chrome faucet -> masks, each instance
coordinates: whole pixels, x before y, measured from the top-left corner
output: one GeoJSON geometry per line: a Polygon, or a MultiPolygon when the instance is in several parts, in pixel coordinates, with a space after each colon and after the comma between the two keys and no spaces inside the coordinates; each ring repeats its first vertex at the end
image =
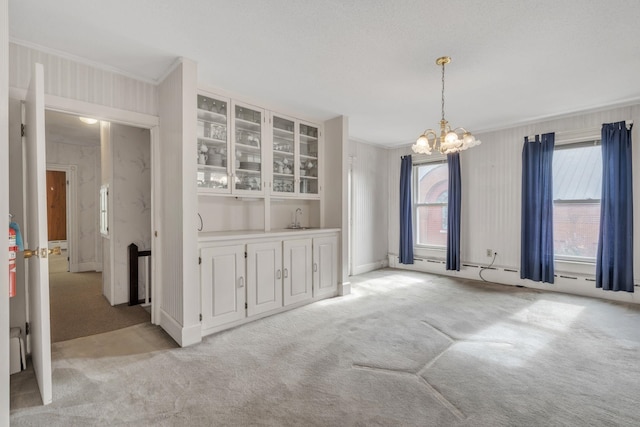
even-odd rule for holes
{"type": "Polygon", "coordinates": [[[297,208],[295,212],[294,228],[300,228],[300,224],[298,218],[298,214],[302,215],[302,210],[301,208],[297,208]]]}

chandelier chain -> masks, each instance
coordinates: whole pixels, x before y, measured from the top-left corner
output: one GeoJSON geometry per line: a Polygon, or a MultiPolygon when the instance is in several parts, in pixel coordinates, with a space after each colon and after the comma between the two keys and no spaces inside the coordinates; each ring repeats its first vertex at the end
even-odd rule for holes
{"type": "Polygon", "coordinates": [[[444,96],[445,86],[445,64],[443,61],[442,66],[442,87],[441,102],[441,106],[442,120],[445,120],[445,100],[444,96]]]}

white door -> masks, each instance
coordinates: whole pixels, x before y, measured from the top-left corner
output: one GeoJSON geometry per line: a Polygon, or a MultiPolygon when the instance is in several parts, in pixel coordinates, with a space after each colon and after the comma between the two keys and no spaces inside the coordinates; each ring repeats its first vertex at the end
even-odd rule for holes
{"type": "Polygon", "coordinates": [[[282,245],[280,241],[274,242],[247,244],[247,251],[248,255],[247,262],[247,315],[251,316],[282,307],[282,245]]]}
{"type": "Polygon", "coordinates": [[[284,299],[284,306],[312,298],[312,273],[311,269],[312,257],[312,243],[311,239],[297,239],[295,240],[286,240],[283,244],[283,277],[284,299]]]}
{"type": "MultiPolygon", "coordinates": [[[[46,188],[45,126],[44,117],[44,73],[42,64],[35,64],[25,104],[25,133],[24,152],[25,156],[26,208],[25,244],[34,254],[26,260],[28,275],[31,349],[32,361],[43,404],[49,404],[52,400],[52,379],[50,325],[48,251],[46,188]]],[[[25,259],[30,254],[25,251],[25,259]]]]}
{"type": "Polygon", "coordinates": [[[212,328],[245,318],[245,304],[246,300],[245,287],[245,268],[244,245],[229,246],[208,248],[201,248],[201,266],[202,324],[203,329],[212,328]]]}
{"type": "Polygon", "coordinates": [[[337,249],[338,240],[336,236],[332,237],[313,238],[313,273],[314,297],[320,297],[332,295],[337,292],[337,266],[338,262],[337,249]]]}

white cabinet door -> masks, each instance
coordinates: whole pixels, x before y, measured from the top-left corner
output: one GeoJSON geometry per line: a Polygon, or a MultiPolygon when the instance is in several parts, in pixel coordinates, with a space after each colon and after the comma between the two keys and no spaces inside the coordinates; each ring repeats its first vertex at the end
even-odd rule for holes
{"type": "Polygon", "coordinates": [[[297,152],[298,137],[296,132],[297,124],[295,119],[285,117],[280,115],[272,114],[270,119],[272,132],[271,157],[272,162],[271,193],[280,197],[295,196],[297,193],[297,185],[298,179],[296,175],[298,168],[297,152]]]}
{"type": "Polygon", "coordinates": [[[285,240],[283,243],[283,274],[284,306],[294,303],[306,300],[312,298],[312,239],[305,239],[285,240]]]}
{"type": "Polygon", "coordinates": [[[196,157],[198,165],[197,170],[197,179],[198,191],[202,193],[231,193],[231,187],[230,183],[231,157],[229,151],[229,100],[217,97],[211,97],[207,95],[197,94],[197,135],[198,141],[196,157]]]}
{"type": "Polygon", "coordinates": [[[246,300],[245,281],[245,268],[244,245],[229,246],[208,248],[201,248],[201,281],[203,328],[217,326],[245,318],[246,314],[245,305],[246,300]]]}
{"type": "Polygon", "coordinates": [[[337,236],[330,236],[332,237],[313,238],[313,271],[314,297],[320,297],[335,293],[337,290],[337,284],[338,276],[337,272],[338,262],[337,246],[338,242],[337,236]]]}
{"type": "Polygon", "coordinates": [[[283,296],[282,287],[282,245],[280,241],[275,242],[247,244],[247,315],[251,316],[282,307],[282,300],[283,296]]]}
{"type": "Polygon", "coordinates": [[[232,159],[233,181],[231,186],[233,194],[264,195],[264,187],[263,162],[265,155],[265,110],[248,105],[239,103],[234,101],[232,112],[232,150],[230,158],[232,159]]]}

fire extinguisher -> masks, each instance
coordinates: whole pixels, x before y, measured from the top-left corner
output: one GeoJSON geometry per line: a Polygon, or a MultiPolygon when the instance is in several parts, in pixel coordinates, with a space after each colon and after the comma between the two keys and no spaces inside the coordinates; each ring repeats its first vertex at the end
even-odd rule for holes
{"type": "Polygon", "coordinates": [[[16,294],[16,256],[18,249],[16,237],[16,232],[13,228],[9,227],[9,243],[8,247],[9,251],[9,296],[13,298],[16,294]]]}

